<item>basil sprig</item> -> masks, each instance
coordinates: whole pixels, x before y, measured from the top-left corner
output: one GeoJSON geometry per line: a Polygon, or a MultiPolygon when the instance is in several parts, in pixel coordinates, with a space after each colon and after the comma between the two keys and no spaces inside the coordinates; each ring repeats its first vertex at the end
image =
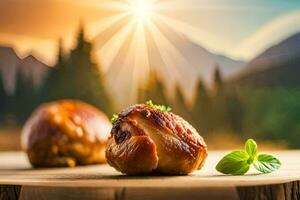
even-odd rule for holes
{"type": "Polygon", "coordinates": [[[251,165],[253,165],[255,169],[263,173],[270,173],[274,171],[279,169],[281,165],[280,161],[278,159],[271,155],[265,154],[258,154],[258,147],[256,143],[253,139],[248,139],[245,144],[245,149],[243,150],[237,150],[233,151],[222,158],[219,162],[216,167],[216,170],[224,174],[239,175],[243,175],[248,172],[249,168],[250,170],[251,165]]]}
{"type": "Polygon", "coordinates": [[[161,111],[162,112],[169,112],[173,109],[170,107],[165,105],[161,105],[155,104],[151,101],[153,100],[149,100],[145,103],[149,106],[152,107],[161,111]]]}
{"type": "Polygon", "coordinates": [[[115,125],[119,117],[117,114],[113,114],[112,119],[111,117],[111,121],[112,125],[115,125]]]}

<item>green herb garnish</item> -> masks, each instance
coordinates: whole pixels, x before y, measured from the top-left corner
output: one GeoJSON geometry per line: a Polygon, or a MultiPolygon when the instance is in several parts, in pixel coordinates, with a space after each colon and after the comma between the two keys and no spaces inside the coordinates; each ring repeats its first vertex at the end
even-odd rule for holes
{"type": "Polygon", "coordinates": [[[173,109],[171,107],[164,105],[158,105],[153,103],[152,100],[148,100],[146,103],[147,105],[159,110],[162,112],[169,112],[173,109]]]}
{"type": "Polygon", "coordinates": [[[271,155],[265,154],[258,154],[257,151],[258,148],[256,142],[252,139],[248,139],[245,144],[245,149],[243,150],[237,150],[233,151],[222,158],[219,162],[216,167],[216,170],[224,174],[238,175],[242,175],[246,173],[250,168],[251,165],[253,165],[255,169],[263,173],[270,173],[280,168],[281,164],[279,160],[271,155]]]}
{"type": "Polygon", "coordinates": [[[117,114],[113,114],[113,117],[112,115],[111,121],[112,125],[115,125],[118,119],[118,115],[117,114]]]}

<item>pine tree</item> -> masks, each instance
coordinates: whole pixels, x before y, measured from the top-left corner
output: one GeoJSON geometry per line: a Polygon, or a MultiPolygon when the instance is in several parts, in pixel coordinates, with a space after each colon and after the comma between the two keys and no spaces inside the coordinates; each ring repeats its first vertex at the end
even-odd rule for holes
{"type": "Polygon", "coordinates": [[[63,39],[59,39],[58,47],[57,66],[60,66],[64,64],[66,58],[65,57],[63,49],[62,40],[63,39]]]}
{"type": "Polygon", "coordinates": [[[140,88],[139,93],[139,97],[138,99],[139,103],[144,103],[148,100],[152,100],[154,103],[168,105],[168,101],[165,95],[164,85],[162,82],[157,76],[155,72],[152,72],[149,77],[148,83],[145,88],[140,88]]]}
{"type": "Polygon", "coordinates": [[[70,69],[68,69],[67,63],[67,59],[63,52],[62,43],[61,39],[60,41],[59,39],[58,48],[57,62],[56,64],[49,72],[47,77],[43,88],[41,91],[41,102],[46,102],[51,101],[68,98],[72,98],[69,88],[71,86],[70,81],[72,78],[72,74],[70,69]]]}
{"type": "Polygon", "coordinates": [[[243,128],[243,126],[244,112],[242,103],[235,88],[228,88],[226,94],[227,112],[228,118],[227,118],[231,129],[235,132],[241,132],[243,128]]]}
{"type": "Polygon", "coordinates": [[[62,50],[61,43],[59,47],[58,62],[50,74],[44,89],[48,90],[45,95],[47,100],[67,99],[78,99],[84,101],[93,105],[99,108],[109,115],[111,115],[113,111],[110,99],[104,85],[103,75],[101,74],[100,69],[91,59],[92,45],[91,43],[85,40],[84,31],[82,27],[81,27],[78,34],[76,47],[71,51],[68,58],[65,57],[62,50]]]}
{"type": "Polygon", "coordinates": [[[213,112],[212,105],[212,101],[209,94],[206,89],[204,84],[203,84],[200,79],[197,85],[196,95],[193,108],[192,107],[193,116],[193,120],[195,123],[195,125],[199,131],[210,131],[212,128],[212,116],[213,112]]]}
{"type": "Polygon", "coordinates": [[[2,79],[2,75],[0,72],[0,121],[4,115],[4,110],[6,102],[7,97],[4,87],[4,83],[2,79]]]}
{"type": "Polygon", "coordinates": [[[195,123],[197,122],[193,121],[193,116],[192,118],[191,112],[187,105],[185,101],[185,98],[179,86],[177,86],[176,89],[175,98],[175,102],[171,103],[172,111],[175,113],[179,115],[189,122],[194,126],[197,124],[195,123]]]}
{"type": "Polygon", "coordinates": [[[37,92],[34,87],[33,83],[31,83],[25,79],[22,75],[20,69],[17,73],[16,82],[16,86],[14,96],[12,96],[10,104],[10,112],[16,115],[15,117],[18,121],[19,123],[23,123],[37,105],[37,92]]]}
{"type": "Polygon", "coordinates": [[[241,131],[242,127],[243,114],[243,110],[242,105],[235,90],[232,86],[226,86],[223,82],[221,73],[218,66],[216,66],[214,76],[214,82],[213,89],[214,93],[213,100],[213,108],[214,122],[216,126],[217,129],[223,129],[233,131],[241,131]]]}
{"type": "Polygon", "coordinates": [[[15,114],[17,119],[22,120],[19,118],[23,118],[24,112],[23,108],[24,109],[26,109],[27,105],[26,106],[27,98],[27,89],[25,85],[26,84],[24,79],[21,74],[19,69],[18,73],[17,71],[16,81],[16,85],[14,94],[11,99],[10,110],[11,113],[15,114]],[[21,115],[23,116],[20,116],[21,115]]]}
{"type": "Polygon", "coordinates": [[[223,82],[221,73],[219,67],[218,63],[215,67],[213,85],[214,94],[216,95],[220,95],[222,93],[223,87],[223,82]]]}
{"type": "Polygon", "coordinates": [[[86,41],[85,38],[84,30],[81,26],[77,39],[77,47],[71,52],[69,61],[68,65],[72,68],[72,74],[76,77],[74,84],[77,88],[74,94],[77,94],[77,97],[94,105],[97,106],[110,115],[113,112],[111,102],[107,92],[104,86],[103,76],[100,71],[100,68],[91,60],[92,44],[86,41]],[[83,88],[83,91],[78,88],[83,88]]]}

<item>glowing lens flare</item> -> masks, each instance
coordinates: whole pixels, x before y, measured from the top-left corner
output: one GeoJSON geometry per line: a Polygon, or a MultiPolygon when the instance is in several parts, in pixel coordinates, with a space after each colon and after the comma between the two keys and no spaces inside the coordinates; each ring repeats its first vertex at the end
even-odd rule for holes
{"type": "Polygon", "coordinates": [[[130,14],[134,17],[135,20],[142,21],[149,19],[154,11],[154,4],[148,0],[134,0],[129,2],[129,10],[130,14]]]}

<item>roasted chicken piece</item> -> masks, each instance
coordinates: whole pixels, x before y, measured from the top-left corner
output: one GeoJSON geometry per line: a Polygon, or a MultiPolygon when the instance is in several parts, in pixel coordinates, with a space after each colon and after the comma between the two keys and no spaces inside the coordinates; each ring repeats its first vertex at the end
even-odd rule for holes
{"type": "Polygon", "coordinates": [[[152,106],[142,104],[140,105],[135,105],[121,112],[113,126],[106,150],[106,157],[108,164],[124,174],[134,175],[156,173],[174,175],[181,175],[188,174],[202,167],[207,156],[207,148],[203,139],[191,125],[182,118],[170,112],[164,112],[152,106]]]}
{"type": "Polygon", "coordinates": [[[27,153],[29,160],[34,167],[61,167],[65,166],[72,167],[76,165],[85,165],[105,162],[105,147],[111,128],[111,124],[106,115],[90,105],[79,101],[71,100],[63,100],[45,104],[36,109],[26,123],[22,132],[22,147],[27,153]]]}

